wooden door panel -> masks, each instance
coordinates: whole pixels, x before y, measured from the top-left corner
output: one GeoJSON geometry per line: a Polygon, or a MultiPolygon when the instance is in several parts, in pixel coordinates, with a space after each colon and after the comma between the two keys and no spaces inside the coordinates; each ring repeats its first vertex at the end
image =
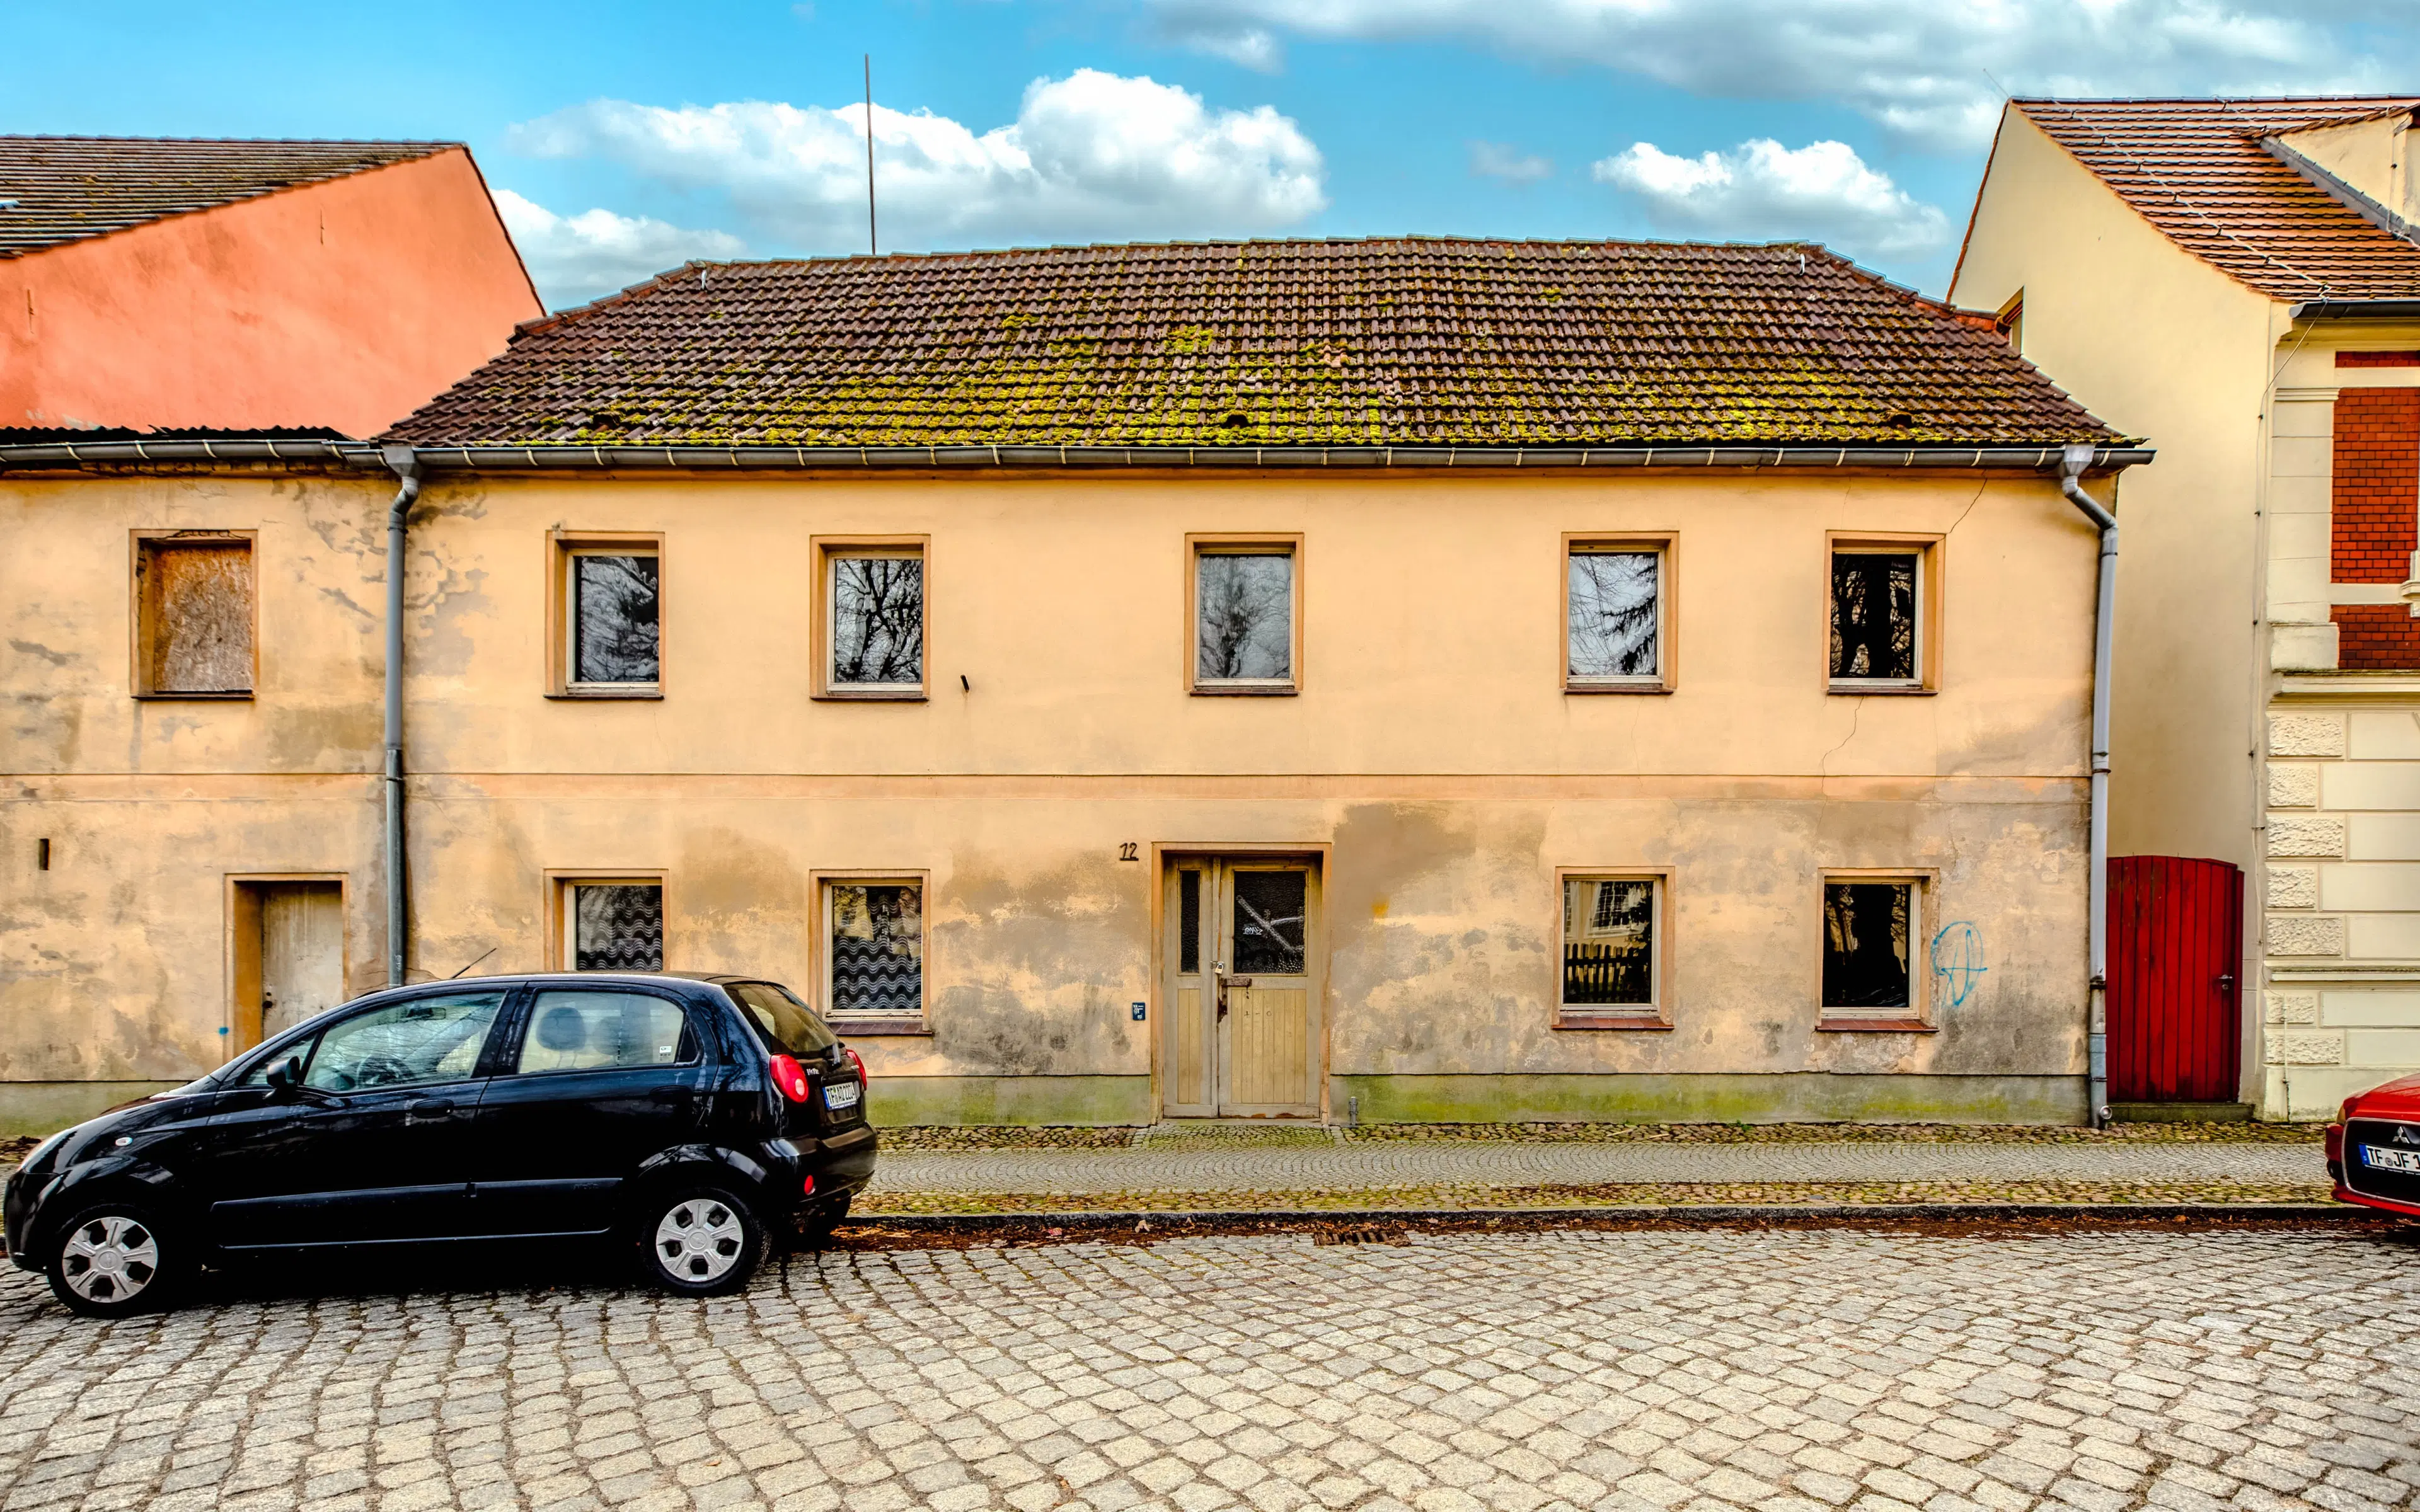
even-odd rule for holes
{"type": "Polygon", "coordinates": [[[1304,987],[1266,988],[1257,986],[1230,991],[1230,1034],[1234,1061],[1229,1097],[1234,1111],[1300,1108],[1305,1104],[1309,1087],[1310,992],[1304,987]]]}
{"type": "Polygon", "coordinates": [[[2227,862],[2194,858],[2141,856],[2111,858],[2108,918],[2107,1041],[2109,1094],[2111,1102],[2232,1102],[2238,1098],[2240,1059],[2240,957],[2242,922],[2242,872],[2227,862]]]}
{"type": "Polygon", "coordinates": [[[1215,1091],[1210,1055],[1212,1026],[1207,1022],[1203,992],[1197,986],[1182,986],[1174,991],[1171,1026],[1171,1088],[1168,1099],[1171,1110],[1197,1110],[1205,1113],[1215,1110],[1215,1091]]]}

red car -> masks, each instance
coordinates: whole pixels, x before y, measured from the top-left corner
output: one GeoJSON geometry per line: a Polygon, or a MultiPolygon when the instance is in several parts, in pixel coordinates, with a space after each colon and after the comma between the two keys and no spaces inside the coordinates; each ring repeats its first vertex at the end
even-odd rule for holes
{"type": "Polygon", "coordinates": [[[2420,1074],[2394,1081],[2344,1101],[2337,1121],[2326,1130],[2326,1160],[2337,1199],[2420,1217],[2420,1074]]]}

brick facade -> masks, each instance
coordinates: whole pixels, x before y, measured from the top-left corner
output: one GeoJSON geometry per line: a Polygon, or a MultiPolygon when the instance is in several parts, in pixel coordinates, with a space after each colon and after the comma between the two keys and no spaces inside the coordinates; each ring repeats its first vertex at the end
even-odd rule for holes
{"type": "MultiPolygon", "coordinates": [[[[2420,548],[2420,388],[2343,388],[2335,410],[2331,544],[2332,580],[2340,583],[2400,584],[2411,575],[2412,553],[2420,548]]],[[[2402,604],[2335,606],[2330,614],[2339,632],[2338,666],[2350,670],[2420,669],[2420,624],[2402,604]]],[[[2412,353],[2339,353],[2339,366],[2402,365],[2412,353]]]]}

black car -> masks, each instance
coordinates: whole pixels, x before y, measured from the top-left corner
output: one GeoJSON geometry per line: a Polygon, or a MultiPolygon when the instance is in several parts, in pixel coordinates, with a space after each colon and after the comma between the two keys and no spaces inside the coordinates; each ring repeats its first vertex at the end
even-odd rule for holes
{"type": "Polygon", "coordinates": [[[110,1112],[46,1140],[6,1182],[5,1238],[14,1264],[46,1273],[58,1299],[78,1313],[109,1317],[163,1304],[202,1263],[324,1247],[593,1236],[629,1244],[651,1281],[675,1293],[707,1296],[742,1287],[772,1235],[821,1242],[874,1173],[877,1138],[866,1120],[863,1065],[814,1012],[780,984],[739,976],[584,973],[479,979],[381,991],[315,1017],[188,1086],[110,1112]]]}

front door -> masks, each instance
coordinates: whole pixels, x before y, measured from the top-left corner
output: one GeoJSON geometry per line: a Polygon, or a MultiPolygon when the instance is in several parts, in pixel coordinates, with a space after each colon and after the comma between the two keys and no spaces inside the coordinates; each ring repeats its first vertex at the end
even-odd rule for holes
{"type": "Polygon", "coordinates": [[[1171,1117],[1317,1117],[1321,1058],[1319,876],[1315,864],[1296,859],[1201,857],[1171,861],[1165,881],[1163,1103],[1171,1117]]]}

